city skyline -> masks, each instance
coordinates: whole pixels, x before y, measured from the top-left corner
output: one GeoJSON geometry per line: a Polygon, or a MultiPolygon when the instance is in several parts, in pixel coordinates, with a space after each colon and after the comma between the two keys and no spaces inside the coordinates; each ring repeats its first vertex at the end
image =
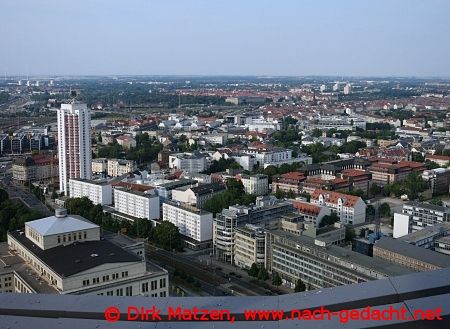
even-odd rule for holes
{"type": "Polygon", "coordinates": [[[450,77],[450,65],[444,56],[450,49],[445,40],[450,24],[445,16],[450,6],[446,1],[390,1],[301,2],[287,1],[275,2],[265,1],[240,3],[236,1],[221,2],[212,4],[205,1],[136,1],[125,7],[118,1],[77,2],[64,5],[54,0],[43,3],[32,0],[3,3],[4,10],[0,14],[0,28],[4,32],[4,41],[8,46],[0,55],[0,74],[9,76],[22,75],[93,76],[102,75],[227,76],[296,76],[435,77],[450,77]]]}

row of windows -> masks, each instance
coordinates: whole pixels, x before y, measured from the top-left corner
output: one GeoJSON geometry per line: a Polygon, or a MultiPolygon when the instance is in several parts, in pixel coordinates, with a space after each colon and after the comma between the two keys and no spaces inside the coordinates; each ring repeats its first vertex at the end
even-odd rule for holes
{"type": "MultiPolygon", "coordinates": [[[[75,241],[77,240],[77,234],[76,232],[72,234],[64,234],[62,237],[62,241],[63,243],[67,242],[71,242],[72,240],[75,241]]],[[[86,239],[87,237],[87,233],[85,230],[82,234],[81,230],[79,233],[78,231],[78,240],[86,239]]],[[[61,243],[61,237],[59,234],[57,238],[58,244],[61,243]]]]}
{"type": "MultiPolygon", "coordinates": [[[[110,275],[104,275],[102,278],[102,282],[108,282],[110,279],[110,275]]],[[[96,277],[92,279],[92,284],[96,284],[100,283],[100,277],[96,277]]],[[[85,286],[91,285],[90,284],[90,279],[86,279],[82,281],[82,285],[85,286]]],[[[111,275],[112,279],[113,280],[117,280],[119,277],[119,273],[114,273],[111,275]]],[[[128,271],[125,271],[121,273],[121,277],[123,278],[128,277],[128,271]]]]}

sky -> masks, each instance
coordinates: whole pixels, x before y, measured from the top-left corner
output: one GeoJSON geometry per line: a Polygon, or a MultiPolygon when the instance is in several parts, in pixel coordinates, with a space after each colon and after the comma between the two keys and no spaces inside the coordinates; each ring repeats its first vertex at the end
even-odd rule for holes
{"type": "Polygon", "coordinates": [[[136,0],[0,0],[0,76],[7,75],[227,75],[294,76],[320,75],[335,76],[450,76],[450,1],[444,0],[136,0]]]}

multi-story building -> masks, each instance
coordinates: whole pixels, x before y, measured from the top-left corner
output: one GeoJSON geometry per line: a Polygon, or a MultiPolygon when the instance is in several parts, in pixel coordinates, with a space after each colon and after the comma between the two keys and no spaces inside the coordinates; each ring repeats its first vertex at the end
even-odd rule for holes
{"type": "Polygon", "coordinates": [[[169,168],[174,169],[179,169],[190,172],[201,172],[208,169],[209,165],[208,161],[207,156],[197,151],[193,153],[178,153],[169,155],[169,168]]]}
{"type": "Polygon", "coordinates": [[[134,160],[112,159],[108,159],[107,164],[107,172],[108,176],[115,177],[121,176],[127,174],[136,170],[137,169],[136,164],[134,160]]]}
{"type": "Polygon", "coordinates": [[[425,160],[428,160],[436,163],[440,166],[443,167],[447,167],[450,163],[450,156],[434,155],[428,154],[425,156],[425,160]]]}
{"type": "Polygon", "coordinates": [[[266,267],[269,272],[278,274],[281,278],[283,284],[293,288],[299,278],[305,283],[308,290],[323,288],[375,280],[403,274],[411,273],[410,269],[397,265],[391,264],[386,261],[372,258],[333,244],[317,244],[315,239],[308,236],[295,234],[281,230],[269,230],[266,242],[266,267]]]}
{"type": "Polygon", "coordinates": [[[401,162],[383,160],[375,163],[367,169],[372,175],[372,182],[382,186],[393,183],[402,181],[411,173],[415,172],[422,173],[426,168],[423,163],[408,161],[399,161],[401,162]]]}
{"type": "Polygon", "coordinates": [[[108,159],[104,158],[97,158],[92,160],[92,173],[94,174],[98,174],[107,173],[108,169],[108,159]]]}
{"type": "Polygon", "coordinates": [[[123,147],[124,149],[128,150],[131,148],[137,147],[136,146],[136,141],[132,136],[128,135],[121,135],[123,136],[118,136],[116,139],[117,143],[123,147]]]}
{"type": "Polygon", "coordinates": [[[235,230],[234,264],[240,268],[249,269],[254,264],[261,267],[265,265],[265,232],[261,227],[251,224],[247,224],[241,227],[237,227],[235,230]]]}
{"type": "Polygon", "coordinates": [[[266,195],[268,192],[268,176],[266,175],[261,174],[253,175],[247,175],[241,174],[240,176],[239,174],[239,179],[242,183],[243,184],[245,193],[259,196],[262,195],[266,195]]]}
{"type": "Polygon", "coordinates": [[[226,185],[222,183],[216,182],[215,183],[205,184],[200,184],[197,186],[192,187],[188,185],[177,188],[172,190],[172,200],[175,201],[191,205],[199,209],[202,209],[207,200],[211,199],[214,196],[219,193],[226,191],[226,185]]]}
{"type": "Polygon", "coordinates": [[[336,213],[340,219],[341,223],[346,224],[360,224],[365,222],[366,210],[366,205],[364,201],[359,197],[336,192],[317,189],[311,196],[311,203],[323,206],[330,207],[331,211],[336,213]]]}
{"type": "Polygon", "coordinates": [[[411,201],[404,204],[401,213],[394,213],[394,218],[393,237],[398,238],[413,232],[419,231],[426,227],[446,222],[450,222],[450,208],[431,204],[411,201]]]}
{"type": "Polygon", "coordinates": [[[25,230],[17,230],[8,232],[7,238],[8,242],[0,245],[1,259],[4,266],[0,264],[0,277],[8,277],[9,291],[21,293],[73,294],[77,295],[86,294],[114,296],[141,296],[164,297],[168,296],[168,272],[146,261],[143,243],[121,247],[114,243],[100,237],[100,227],[79,216],[67,215],[65,210],[57,210],[55,215],[25,223],[25,230]]]}
{"type": "Polygon", "coordinates": [[[77,179],[69,179],[69,196],[72,198],[77,198],[86,197],[90,199],[94,204],[107,205],[112,205],[112,186],[106,181],[100,181],[77,179]]]}
{"type": "Polygon", "coordinates": [[[301,194],[303,189],[302,182],[306,180],[306,178],[304,174],[300,172],[289,172],[287,173],[273,176],[272,181],[272,190],[275,194],[278,190],[287,193],[291,192],[295,194],[301,194]]]}
{"type": "Polygon", "coordinates": [[[80,103],[75,101],[70,104],[61,104],[61,108],[57,110],[58,134],[59,175],[60,187],[60,191],[67,193],[69,188],[68,185],[69,180],[74,178],[91,179],[92,172],[91,163],[92,159],[90,125],[91,118],[90,111],[86,104],[80,103]]]}
{"type": "Polygon", "coordinates": [[[435,246],[435,241],[440,238],[450,235],[450,223],[441,223],[435,225],[426,227],[421,230],[413,232],[404,236],[400,237],[399,240],[412,244],[419,247],[433,250],[435,246]]]}
{"type": "Polygon", "coordinates": [[[293,207],[302,215],[305,221],[313,222],[316,227],[318,227],[323,217],[327,215],[331,215],[331,209],[328,207],[310,203],[305,201],[297,200],[292,200],[293,207]]]}
{"type": "Polygon", "coordinates": [[[279,217],[293,210],[292,204],[288,202],[284,202],[280,201],[275,198],[265,197],[258,197],[254,206],[243,206],[241,205],[231,206],[227,209],[222,210],[222,212],[217,214],[213,221],[213,253],[219,260],[233,264],[234,260],[235,232],[235,228],[244,226],[246,224],[255,224],[263,227],[279,217]]]}
{"type": "Polygon", "coordinates": [[[450,267],[450,256],[439,253],[425,248],[421,248],[412,244],[400,240],[387,237],[382,237],[376,241],[373,247],[373,257],[379,259],[383,259],[395,264],[410,268],[416,271],[429,271],[447,267],[450,267]]]}
{"type": "Polygon", "coordinates": [[[372,179],[372,174],[369,172],[364,170],[350,169],[345,169],[340,174],[340,178],[345,180],[350,183],[349,190],[354,191],[362,190],[366,196],[368,195],[372,179]]]}
{"type": "Polygon", "coordinates": [[[450,236],[447,235],[438,239],[434,242],[434,250],[437,252],[448,255],[450,256],[450,236]]]}
{"type": "Polygon", "coordinates": [[[113,196],[114,194],[114,212],[112,212],[112,216],[118,218],[122,218],[130,220],[133,220],[141,218],[145,218],[149,220],[160,219],[160,204],[159,199],[154,190],[150,190],[143,192],[131,190],[120,186],[114,188],[113,196]]]}
{"type": "Polygon", "coordinates": [[[213,214],[196,208],[191,206],[179,204],[174,202],[166,201],[163,205],[162,215],[163,213],[163,221],[169,221],[179,228],[180,233],[183,235],[185,244],[188,248],[195,249],[207,248],[212,246],[212,230],[213,214]]]}
{"type": "Polygon", "coordinates": [[[297,158],[292,158],[292,149],[286,149],[275,147],[264,146],[260,147],[250,147],[244,152],[255,157],[255,164],[264,169],[270,166],[274,166],[278,167],[284,164],[290,164],[298,162],[303,162],[306,164],[312,164],[312,158],[306,155],[302,155],[297,158]]]}
{"type": "Polygon", "coordinates": [[[436,168],[438,169],[426,170],[422,173],[422,178],[429,183],[430,188],[433,196],[437,195],[446,194],[450,193],[450,168],[436,168]]]}
{"type": "Polygon", "coordinates": [[[54,179],[58,177],[59,173],[58,160],[50,156],[40,154],[35,156],[14,158],[12,167],[13,175],[13,179],[20,183],[42,181],[46,181],[54,179]]]}

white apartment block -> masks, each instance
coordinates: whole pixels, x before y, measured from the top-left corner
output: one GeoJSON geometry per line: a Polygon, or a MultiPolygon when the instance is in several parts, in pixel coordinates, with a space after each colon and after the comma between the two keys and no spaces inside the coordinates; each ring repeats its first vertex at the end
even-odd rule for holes
{"type": "Polygon", "coordinates": [[[61,108],[57,110],[58,136],[59,172],[60,187],[60,191],[67,193],[69,189],[68,185],[69,179],[76,178],[91,179],[91,164],[92,158],[90,128],[90,122],[91,120],[90,111],[86,104],[80,103],[75,101],[70,104],[61,104],[61,108]]]}
{"type": "Polygon", "coordinates": [[[77,179],[69,179],[69,197],[75,198],[88,197],[94,204],[107,205],[112,205],[112,185],[104,181],[97,181],[77,179]]]}
{"type": "Polygon", "coordinates": [[[109,241],[100,238],[100,227],[79,216],[67,216],[65,210],[58,209],[55,215],[26,223],[24,231],[19,230],[8,232],[8,244],[2,244],[0,249],[2,261],[10,266],[0,267],[0,277],[8,278],[10,282],[8,292],[26,293],[87,294],[115,296],[141,296],[164,297],[168,296],[168,275],[167,271],[146,262],[143,244],[121,247],[109,241]],[[5,246],[8,252],[4,253],[5,246]]]}
{"type": "Polygon", "coordinates": [[[203,243],[212,241],[212,236],[213,214],[190,206],[183,205],[173,202],[163,203],[163,220],[168,221],[172,223],[179,228],[180,233],[184,236],[195,241],[192,243],[186,245],[194,249],[196,245],[203,243]]]}
{"type": "Polygon", "coordinates": [[[364,223],[366,215],[366,204],[360,197],[327,190],[316,189],[311,197],[311,203],[314,204],[328,207],[338,215],[342,224],[352,224],[352,225],[364,223]]]}
{"type": "Polygon", "coordinates": [[[242,175],[241,174],[240,179],[244,187],[245,193],[249,194],[253,194],[259,196],[268,194],[268,175],[259,174],[257,175],[242,175]]]}
{"type": "Polygon", "coordinates": [[[137,169],[135,161],[131,160],[113,159],[108,159],[107,162],[107,175],[112,177],[116,177],[124,175],[134,171],[137,169]]]}
{"type": "Polygon", "coordinates": [[[206,156],[199,152],[192,153],[181,153],[173,154],[169,155],[169,169],[180,169],[184,171],[196,173],[201,172],[208,169],[209,165],[208,160],[206,156]]]}
{"type": "Polygon", "coordinates": [[[118,212],[126,215],[125,218],[132,220],[136,218],[145,218],[149,220],[158,219],[160,218],[160,205],[159,198],[154,191],[139,192],[123,188],[124,187],[116,187],[114,190],[114,209],[118,212]]]}
{"type": "Polygon", "coordinates": [[[245,154],[239,153],[241,154],[233,154],[232,157],[243,169],[249,171],[253,171],[254,167],[256,163],[256,159],[254,155],[249,154],[245,154]]]}

